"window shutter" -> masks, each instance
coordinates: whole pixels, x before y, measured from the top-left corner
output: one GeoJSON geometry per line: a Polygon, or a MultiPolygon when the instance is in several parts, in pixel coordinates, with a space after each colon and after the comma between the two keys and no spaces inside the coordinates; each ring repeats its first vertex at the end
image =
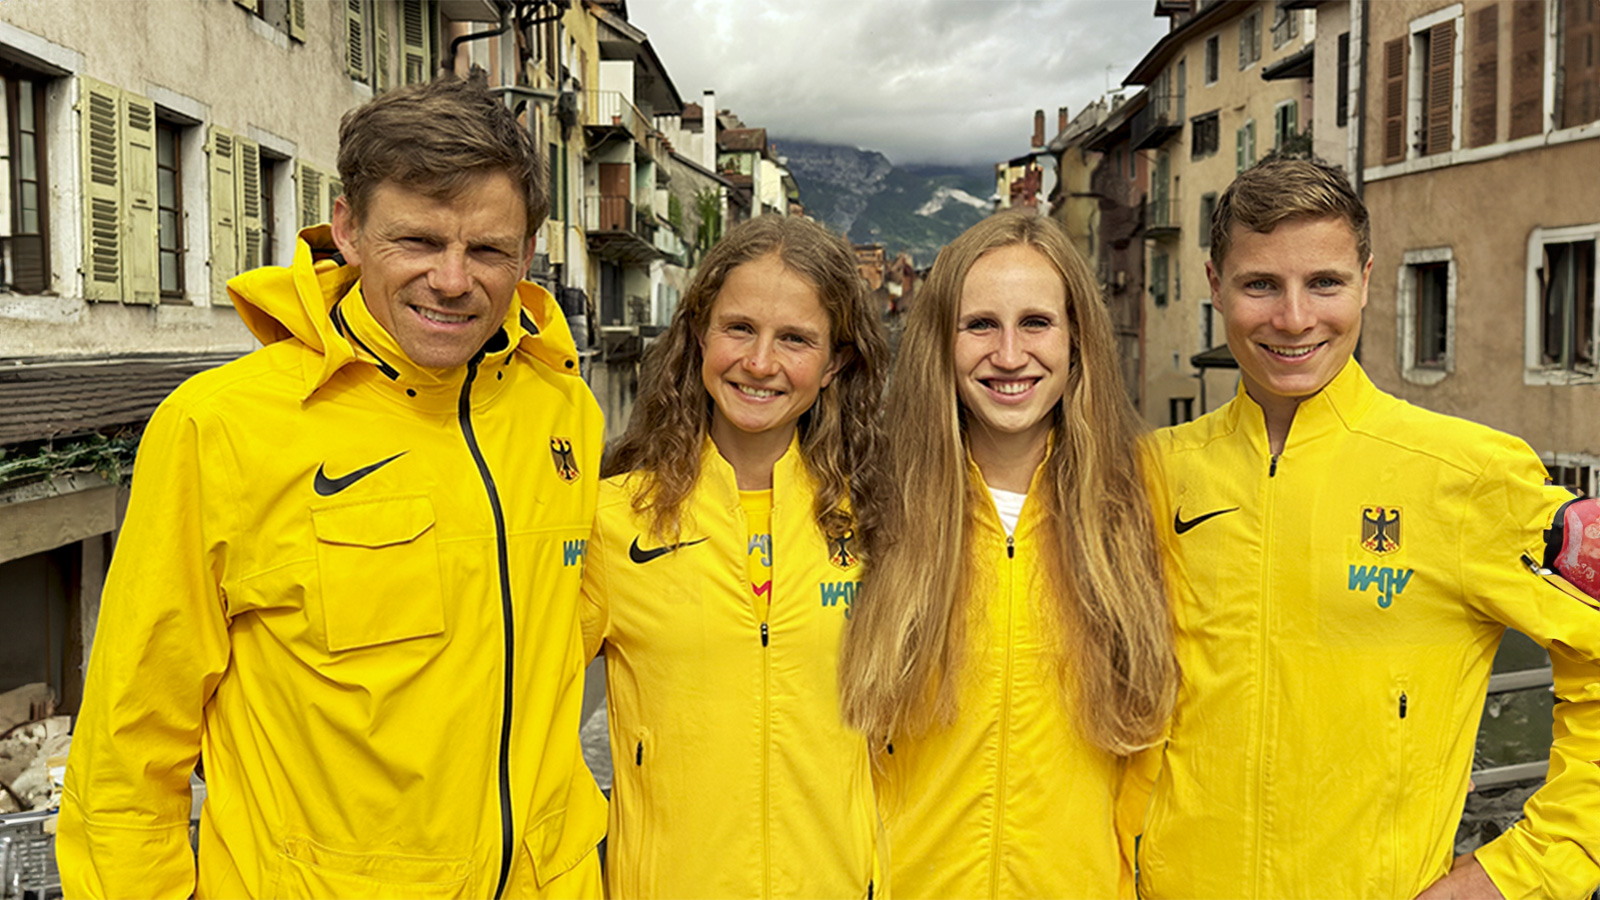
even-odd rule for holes
{"type": "Polygon", "coordinates": [[[306,0],[289,0],[288,8],[289,34],[292,39],[302,42],[306,40],[306,0]]]}
{"type": "Polygon", "coordinates": [[[1557,107],[1561,128],[1568,128],[1600,120],[1600,0],[1565,0],[1562,5],[1559,41],[1561,46],[1560,68],[1564,82],[1557,107]]]}
{"type": "Polygon", "coordinates": [[[258,0],[233,0],[236,4],[248,10],[253,13],[257,12],[258,4],[258,0]]]}
{"type": "Polygon", "coordinates": [[[238,216],[237,141],[234,135],[220,128],[212,127],[208,138],[210,223],[211,230],[210,293],[212,306],[231,303],[226,290],[226,281],[238,272],[239,221],[238,216]]]}
{"type": "Polygon", "coordinates": [[[124,176],[122,237],[124,290],[123,298],[127,303],[156,304],[160,297],[158,202],[155,117],[154,105],[151,101],[123,91],[122,100],[124,135],[123,172],[124,176]]]}
{"type": "Polygon", "coordinates": [[[430,80],[429,64],[430,54],[428,24],[423,0],[402,0],[401,11],[401,37],[404,61],[404,84],[425,83],[430,80]]]}
{"type": "Polygon", "coordinates": [[[386,91],[390,86],[390,46],[388,25],[390,5],[385,3],[379,3],[372,9],[374,40],[373,77],[372,84],[378,92],[386,91]]]}
{"type": "Polygon", "coordinates": [[[343,195],[343,188],[342,181],[336,177],[330,175],[325,179],[327,188],[322,207],[322,221],[331,222],[336,199],[343,195]]]}
{"type": "Polygon", "coordinates": [[[1236,132],[1236,174],[1241,173],[1246,169],[1245,158],[1245,127],[1240,127],[1236,132]]]}
{"type": "Polygon", "coordinates": [[[1498,38],[1499,4],[1490,4],[1474,12],[1472,19],[1472,37],[1473,63],[1469,88],[1469,146],[1478,147],[1493,143],[1496,137],[1498,105],[1498,38]]]}
{"type": "Polygon", "coordinates": [[[298,215],[299,228],[312,227],[321,223],[322,201],[323,190],[321,173],[315,167],[296,161],[295,177],[297,187],[298,215]]]}
{"type": "MultiPolygon", "coordinates": [[[[1513,3],[1510,138],[1514,139],[1543,133],[1544,128],[1544,85],[1545,3],[1524,1],[1513,3]]],[[[1584,4],[1570,3],[1571,8],[1584,4]]]]}
{"type": "Polygon", "coordinates": [[[1405,156],[1405,111],[1404,94],[1406,37],[1399,37],[1385,43],[1383,65],[1384,87],[1383,114],[1384,119],[1383,136],[1383,162],[1388,163],[1403,160],[1405,156]]]}
{"type": "Polygon", "coordinates": [[[347,71],[353,79],[365,81],[367,77],[365,33],[364,0],[345,0],[346,52],[347,71]]]}
{"type": "Polygon", "coordinates": [[[262,255],[264,231],[259,144],[239,137],[234,143],[236,149],[238,197],[237,201],[239,242],[237,249],[238,271],[247,271],[263,265],[262,255]]]}
{"type": "Polygon", "coordinates": [[[1454,21],[1446,21],[1431,27],[1429,38],[1429,94],[1423,99],[1428,105],[1428,131],[1424,139],[1424,152],[1430,154],[1450,151],[1452,142],[1452,121],[1454,42],[1454,21]]]}
{"type": "Polygon", "coordinates": [[[119,90],[88,78],[80,77],[80,128],[83,152],[85,236],[83,268],[85,298],[89,300],[116,301],[122,298],[122,219],[123,195],[121,170],[122,136],[119,90]]]}

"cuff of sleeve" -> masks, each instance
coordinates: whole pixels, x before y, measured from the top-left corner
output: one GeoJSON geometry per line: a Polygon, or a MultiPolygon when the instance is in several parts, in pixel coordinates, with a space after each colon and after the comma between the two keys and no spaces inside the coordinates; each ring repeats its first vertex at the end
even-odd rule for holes
{"type": "Polygon", "coordinates": [[[1569,898],[1573,900],[1585,900],[1590,897],[1600,872],[1594,861],[1573,842],[1563,840],[1551,841],[1532,834],[1524,820],[1488,844],[1474,851],[1474,856],[1506,900],[1537,900],[1541,898],[1569,898]]]}

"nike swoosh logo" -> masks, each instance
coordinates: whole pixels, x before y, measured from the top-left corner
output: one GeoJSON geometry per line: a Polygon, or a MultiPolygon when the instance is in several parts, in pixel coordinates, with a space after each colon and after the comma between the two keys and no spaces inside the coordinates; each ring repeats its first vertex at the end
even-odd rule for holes
{"type": "Polygon", "coordinates": [[[408,451],[403,451],[395,455],[359,469],[337,478],[330,478],[325,472],[325,464],[320,466],[314,477],[314,489],[317,494],[323,496],[332,496],[348,488],[363,478],[369,475],[403,455],[408,451]]]}
{"type": "Polygon", "coordinates": [[[663,556],[679,548],[695,545],[707,541],[708,537],[690,541],[677,543],[650,549],[641,549],[636,536],[629,549],[629,558],[636,564],[644,564],[663,556]]]}
{"type": "Polygon", "coordinates": [[[1221,515],[1237,511],[1240,507],[1233,507],[1204,514],[1189,520],[1184,520],[1181,516],[1181,509],[1174,512],[1174,527],[1175,533],[1181,535],[1208,520],[1221,515]]]}

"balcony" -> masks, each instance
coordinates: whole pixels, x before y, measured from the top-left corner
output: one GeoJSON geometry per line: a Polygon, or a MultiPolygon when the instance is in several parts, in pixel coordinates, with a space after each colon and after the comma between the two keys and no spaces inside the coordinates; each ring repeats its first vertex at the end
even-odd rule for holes
{"type": "Polygon", "coordinates": [[[1175,95],[1166,93],[1152,95],[1147,105],[1134,114],[1131,124],[1131,140],[1135,149],[1151,149],[1160,147],[1183,131],[1183,122],[1175,113],[1175,95]]]}
{"type": "Polygon", "coordinates": [[[588,139],[590,158],[594,157],[613,141],[630,141],[638,146],[636,150],[654,155],[659,152],[660,143],[658,134],[650,123],[650,119],[618,91],[586,91],[588,115],[585,124],[585,132],[588,139]]]}
{"type": "Polygon", "coordinates": [[[1145,200],[1145,234],[1149,237],[1159,239],[1175,237],[1180,233],[1179,214],[1181,209],[1178,197],[1170,195],[1150,197],[1145,200]]]}
{"type": "Polygon", "coordinates": [[[588,246],[599,258],[626,265],[643,265],[667,255],[655,245],[655,225],[650,215],[638,213],[630,199],[624,196],[590,195],[584,199],[584,220],[588,246]]]}

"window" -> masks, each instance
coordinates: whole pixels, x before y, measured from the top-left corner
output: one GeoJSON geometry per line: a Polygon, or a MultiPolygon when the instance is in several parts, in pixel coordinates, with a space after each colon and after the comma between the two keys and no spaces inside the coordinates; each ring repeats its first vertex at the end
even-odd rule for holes
{"type": "Polygon", "coordinates": [[[1287,9],[1280,4],[1275,7],[1274,23],[1272,27],[1273,47],[1276,49],[1298,37],[1300,29],[1300,11],[1287,9]]]}
{"type": "Polygon", "coordinates": [[[1585,497],[1594,497],[1600,494],[1600,460],[1588,454],[1570,453],[1556,453],[1554,454],[1541,454],[1551,481],[1585,497]]]}
{"type": "Polygon", "coordinates": [[[1220,35],[1211,35],[1205,42],[1204,80],[1207,85],[1215,83],[1219,77],[1219,51],[1220,35]]]}
{"type": "Polygon", "coordinates": [[[1211,349],[1214,345],[1215,338],[1214,327],[1213,305],[1210,300],[1202,300],[1199,305],[1199,347],[1201,351],[1211,349]]]}
{"type": "Polygon", "coordinates": [[[1298,105],[1296,100],[1278,102],[1274,111],[1274,150],[1282,150],[1287,142],[1298,134],[1298,105]]]}
{"type": "Polygon", "coordinates": [[[1206,248],[1211,246],[1211,228],[1214,216],[1217,197],[1216,193],[1204,193],[1200,199],[1198,230],[1199,247],[1206,248]]]}
{"type": "Polygon", "coordinates": [[[1236,174],[1241,173],[1255,164],[1256,160],[1256,146],[1255,123],[1253,119],[1245,122],[1243,126],[1236,131],[1236,174]]]}
{"type": "Polygon", "coordinates": [[[1556,110],[1560,128],[1569,128],[1600,120],[1600,12],[1594,0],[1560,0],[1557,22],[1556,51],[1558,55],[1556,95],[1556,110]]]}
{"type": "Polygon", "coordinates": [[[1151,256],[1150,271],[1150,290],[1155,307],[1164,308],[1168,303],[1168,255],[1164,252],[1157,252],[1151,256]]]}
{"type": "Polygon", "coordinates": [[[1178,425],[1194,420],[1194,399],[1186,397],[1171,397],[1169,401],[1169,425],[1178,425]]]}
{"type": "Polygon", "coordinates": [[[158,263],[159,290],[163,300],[182,300],[184,293],[183,267],[184,263],[181,154],[181,133],[179,127],[167,122],[158,121],[155,126],[156,136],[158,263]]]}
{"type": "Polygon", "coordinates": [[[1191,159],[1201,159],[1214,155],[1218,151],[1219,139],[1219,116],[1217,112],[1212,112],[1197,117],[1191,120],[1192,146],[1191,159]]]}
{"type": "Polygon", "coordinates": [[[280,169],[280,160],[264,151],[260,155],[261,223],[261,239],[260,262],[264,265],[279,264],[277,253],[278,243],[276,236],[278,218],[277,185],[280,169]]]}
{"type": "Polygon", "coordinates": [[[1398,274],[1397,312],[1399,317],[1398,347],[1402,378],[1417,384],[1435,384],[1454,370],[1454,350],[1456,275],[1452,248],[1444,247],[1405,252],[1398,274]]]}
{"type": "Polygon", "coordinates": [[[1527,363],[1530,383],[1563,383],[1592,380],[1596,372],[1596,244],[1600,234],[1600,223],[1583,226],[1535,230],[1529,239],[1528,280],[1528,338],[1527,363]]]}
{"type": "Polygon", "coordinates": [[[1261,56],[1261,19],[1258,11],[1253,11],[1241,19],[1239,27],[1239,70],[1243,71],[1259,60],[1261,56]]]}
{"type": "Polygon", "coordinates": [[[1349,55],[1350,39],[1349,32],[1339,34],[1337,42],[1336,97],[1336,125],[1341,128],[1347,126],[1349,115],[1349,85],[1350,63],[1349,55]]]}
{"type": "Polygon", "coordinates": [[[1186,86],[1187,82],[1186,69],[1186,58],[1178,61],[1176,68],[1176,118],[1181,121],[1186,117],[1186,86]]]}
{"type": "MultiPolygon", "coordinates": [[[[400,28],[403,62],[403,84],[425,83],[431,80],[435,66],[433,32],[428,0],[400,0],[400,28]]],[[[580,72],[587,72],[586,61],[580,62],[580,72]]]]}
{"type": "Polygon", "coordinates": [[[1412,70],[1410,84],[1416,88],[1412,103],[1415,113],[1412,117],[1415,150],[1421,155],[1433,155],[1451,150],[1454,133],[1453,112],[1455,81],[1455,19],[1448,18],[1424,28],[1414,27],[1412,35],[1412,70]]]}
{"type": "Polygon", "coordinates": [[[304,41],[307,15],[307,0],[234,0],[235,4],[279,31],[298,41],[304,41]]]}
{"type": "Polygon", "coordinates": [[[24,293],[41,293],[49,287],[48,232],[48,186],[45,179],[47,133],[44,126],[45,78],[35,73],[0,63],[0,77],[4,90],[0,97],[5,109],[6,129],[0,136],[0,168],[4,169],[4,187],[9,194],[9,204],[0,208],[0,263],[0,289],[24,293]]]}

